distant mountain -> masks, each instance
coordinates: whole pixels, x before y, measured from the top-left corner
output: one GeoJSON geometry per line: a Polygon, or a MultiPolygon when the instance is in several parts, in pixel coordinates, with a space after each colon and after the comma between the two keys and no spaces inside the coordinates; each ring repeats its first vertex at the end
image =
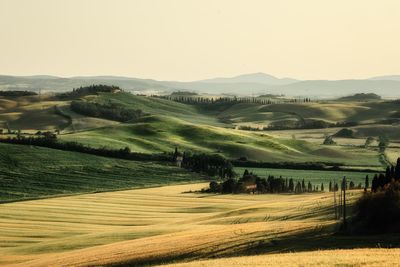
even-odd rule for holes
{"type": "Polygon", "coordinates": [[[378,76],[370,78],[370,80],[389,80],[400,81],[400,75],[388,75],[386,76],[378,76]]]}
{"type": "Polygon", "coordinates": [[[169,88],[161,82],[153,80],[140,79],[124,77],[110,76],[97,76],[77,77],[65,78],[50,76],[0,76],[0,90],[28,90],[36,92],[40,90],[45,91],[59,92],[68,91],[81,86],[85,86],[95,84],[115,85],[130,91],[157,91],[166,92],[175,90],[175,88],[169,88]]]}
{"type": "Polygon", "coordinates": [[[40,90],[57,92],[68,91],[81,86],[85,86],[95,84],[116,85],[128,91],[154,93],[170,93],[174,91],[192,91],[200,93],[219,94],[252,95],[279,94],[290,96],[321,98],[335,98],[360,93],[376,93],[386,98],[396,98],[400,97],[400,76],[383,76],[360,80],[312,80],[302,81],[289,78],[280,79],[270,75],[262,73],[256,73],[242,75],[230,78],[217,78],[191,82],[161,81],[156,80],[114,76],[96,76],[64,78],[44,75],[36,76],[0,76],[0,90],[28,90],[36,92],[40,90]]]}
{"type": "Polygon", "coordinates": [[[360,93],[376,93],[387,98],[400,97],[400,81],[388,80],[332,80],[334,81],[326,80],[312,80],[308,81],[302,81],[292,84],[280,86],[278,89],[283,93],[289,95],[294,95],[316,97],[323,97],[327,98],[330,97],[345,96],[360,93]]]}
{"type": "Polygon", "coordinates": [[[256,73],[246,74],[228,78],[217,78],[202,80],[201,80],[197,82],[214,83],[254,83],[272,85],[279,85],[290,84],[298,81],[298,80],[290,78],[278,78],[268,74],[263,73],[259,72],[261,73],[256,73]]]}

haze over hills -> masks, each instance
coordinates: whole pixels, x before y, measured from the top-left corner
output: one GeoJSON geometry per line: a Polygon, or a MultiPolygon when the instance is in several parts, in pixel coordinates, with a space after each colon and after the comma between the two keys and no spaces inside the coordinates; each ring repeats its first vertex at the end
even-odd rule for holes
{"type": "Polygon", "coordinates": [[[294,83],[298,81],[298,80],[290,78],[278,78],[274,76],[264,73],[260,72],[258,73],[244,74],[229,78],[222,77],[203,80],[197,81],[199,82],[214,83],[256,83],[270,85],[281,85],[294,83]]]}
{"type": "Polygon", "coordinates": [[[376,93],[386,98],[393,98],[400,97],[400,75],[383,76],[373,77],[369,79],[333,80],[306,80],[302,81],[291,78],[278,78],[268,74],[262,73],[251,73],[228,78],[215,78],[190,82],[168,81],[159,81],[151,79],[145,79],[115,76],[80,76],[67,78],[43,75],[31,76],[0,76],[0,90],[5,90],[60,91],[66,91],[78,87],[93,84],[98,84],[117,85],[129,91],[148,93],[169,93],[176,90],[189,91],[195,91],[200,93],[221,94],[251,95],[272,94],[284,94],[290,96],[304,96],[316,98],[332,98],[349,95],[357,93],[376,93]]]}

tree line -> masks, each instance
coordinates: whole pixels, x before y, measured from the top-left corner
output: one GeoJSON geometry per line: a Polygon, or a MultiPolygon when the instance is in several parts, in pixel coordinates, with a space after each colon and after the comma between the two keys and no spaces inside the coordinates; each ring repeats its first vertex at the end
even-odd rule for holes
{"type": "Polygon", "coordinates": [[[93,94],[104,93],[112,93],[123,90],[120,87],[112,85],[107,85],[99,84],[97,85],[92,85],[75,88],[72,91],[58,94],[57,96],[62,99],[64,99],[80,97],[93,94]]]}
{"type": "Polygon", "coordinates": [[[376,192],[380,190],[384,190],[386,186],[387,186],[392,182],[399,182],[400,180],[400,158],[398,158],[397,161],[396,166],[392,165],[393,166],[387,166],[385,173],[375,174],[372,180],[371,189],[372,192],[376,192]]]}
{"type": "Polygon", "coordinates": [[[94,102],[90,102],[81,100],[73,100],[70,105],[71,110],[79,114],[85,115],[90,117],[94,117],[101,118],[123,122],[129,121],[135,119],[140,118],[143,114],[142,110],[138,109],[129,109],[122,106],[114,103],[102,104],[94,102]]]}
{"type": "Polygon", "coordinates": [[[32,91],[25,91],[13,90],[11,91],[0,91],[0,96],[9,97],[13,97],[28,96],[32,96],[37,95],[37,93],[32,91]]]}
{"type": "Polygon", "coordinates": [[[287,99],[281,100],[268,98],[256,97],[239,97],[235,96],[229,97],[206,97],[196,96],[192,94],[183,95],[181,94],[173,94],[169,95],[162,96],[158,95],[152,95],[151,97],[161,98],[177,102],[189,104],[207,104],[230,103],[234,104],[241,103],[253,103],[265,105],[273,104],[286,103],[306,103],[311,102],[311,98],[297,99],[287,99]]]}
{"type": "Polygon", "coordinates": [[[197,154],[193,154],[189,152],[180,153],[176,147],[172,157],[172,161],[176,162],[178,160],[180,167],[199,173],[203,173],[212,177],[217,176],[223,179],[228,178],[232,178],[236,175],[233,170],[233,166],[230,161],[226,159],[222,156],[218,154],[207,154],[203,153],[197,154]]]}
{"type": "Polygon", "coordinates": [[[34,136],[30,136],[18,135],[15,137],[0,138],[0,142],[5,143],[13,144],[30,145],[51,148],[60,150],[77,152],[107,157],[123,159],[129,160],[146,161],[171,161],[171,156],[165,153],[163,154],[147,154],[135,152],[131,152],[130,148],[126,147],[119,149],[112,149],[104,147],[96,148],[73,141],[63,142],[59,142],[55,133],[47,131],[48,132],[39,132],[34,136]]]}
{"type": "Polygon", "coordinates": [[[221,182],[214,181],[210,182],[209,187],[202,192],[215,193],[256,193],[260,194],[271,193],[294,193],[298,194],[300,193],[324,191],[324,184],[318,185],[314,185],[309,181],[306,183],[304,179],[300,181],[295,181],[291,178],[277,177],[270,175],[266,178],[259,177],[259,176],[250,172],[246,169],[243,174],[241,178],[237,179],[231,178],[225,180],[221,182]]]}

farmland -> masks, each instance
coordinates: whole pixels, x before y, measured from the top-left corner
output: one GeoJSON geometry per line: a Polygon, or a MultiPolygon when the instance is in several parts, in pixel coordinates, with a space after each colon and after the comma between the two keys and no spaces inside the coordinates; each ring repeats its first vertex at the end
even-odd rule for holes
{"type": "MultiPolygon", "coordinates": [[[[332,193],[315,193],[296,195],[208,195],[193,193],[185,193],[203,188],[207,184],[193,184],[81,195],[2,204],[0,208],[0,233],[1,239],[0,264],[21,263],[20,266],[79,265],[101,265],[128,263],[132,264],[166,262],[179,259],[183,261],[203,258],[252,254],[279,253],[287,251],[305,251],[314,249],[375,247],[377,242],[381,242],[382,247],[396,244],[397,236],[373,237],[357,237],[358,243],[354,244],[354,237],[335,237],[332,233],[336,223],[333,217],[332,202],[332,193]]],[[[360,194],[356,191],[348,195],[350,204],[360,194]]]]}
{"type": "Polygon", "coordinates": [[[194,261],[194,262],[178,264],[164,265],[162,266],[175,267],[179,267],[232,266],[317,266],[396,266],[400,257],[400,249],[350,249],[346,250],[331,250],[307,252],[274,254],[270,255],[254,256],[228,258],[213,260],[194,261]]]}
{"type": "MultiPolygon", "coordinates": [[[[152,154],[172,153],[177,146],[179,152],[216,154],[243,164],[280,164],[278,169],[271,168],[233,167],[240,177],[246,169],[261,177],[272,176],[309,181],[317,187],[324,183],[325,192],[270,194],[208,194],[196,192],[207,187],[210,181],[220,179],[178,168],[175,162],[137,161],[120,159],[35,146],[0,143],[0,265],[35,266],[177,264],[190,266],[223,265],[267,264],[274,263],[308,265],[307,257],[314,257],[320,265],[351,264],[363,254],[374,253],[385,259],[387,264],[399,258],[399,250],[376,249],[378,242],[380,247],[398,247],[399,235],[359,236],[336,235],[340,223],[333,216],[333,193],[328,192],[328,183],[345,177],[356,184],[364,185],[366,174],[372,179],[376,172],[382,172],[388,163],[394,163],[399,155],[398,123],[384,124],[385,118],[395,116],[396,104],[379,100],[367,103],[331,101],[304,103],[281,103],[271,104],[220,102],[209,104],[182,103],[158,97],[137,96],[126,92],[116,92],[81,96],[77,101],[88,101],[102,105],[143,111],[143,116],[123,122],[75,113],[70,107],[71,99],[46,96],[7,97],[0,102],[0,119],[2,123],[2,138],[22,136],[32,137],[39,136],[38,131],[50,131],[56,134],[57,142],[74,142],[91,147],[117,150],[128,148],[133,152],[152,154]],[[351,137],[334,137],[336,144],[322,145],[325,137],[337,133],[343,127],[267,130],[269,124],[308,120],[318,120],[333,124],[356,120],[357,124],[349,127],[353,132],[351,137]],[[284,167],[290,164],[301,166],[320,164],[326,169],[340,165],[340,171],[328,170],[292,170],[284,167]],[[378,137],[384,133],[390,141],[384,153],[378,147],[378,137]],[[355,255],[350,258],[338,259],[326,256],[333,251],[342,255],[355,255]],[[370,136],[374,138],[372,143],[365,147],[365,139],[370,136]],[[296,252],[295,257],[289,257],[287,252],[296,252]],[[250,126],[249,131],[239,126],[250,126]]],[[[362,190],[350,190],[348,196],[349,209],[362,194],[362,190]]],[[[365,264],[374,264],[372,257],[366,257],[365,264]]]]}
{"type": "Polygon", "coordinates": [[[0,144],[0,201],[3,202],[44,197],[125,189],[132,188],[152,187],[161,185],[202,181],[206,177],[187,172],[182,169],[170,165],[151,162],[141,162],[113,159],[74,152],[69,152],[45,148],[21,145],[0,144]]]}
{"type": "MultiPolygon", "coordinates": [[[[104,93],[80,97],[84,100],[102,104],[117,105],[123,107],[143,110],[145,116],[137,120],[123,123],[101,118],[94,118],[75,113],[69,108],[70,100],[64,100],[49,96],[10,97],[4,98],[0,105],[0,121],[3,121],[3,130],[7,126],[13,130],[34,133],[39,130],[60,130],[58,137],[61,141],[75,141],[95,147],[123,148],[128,147],[133,151],[145,153],[155,153],[170,152],[177,146],[182,150],[210,153],[219,153],[231,159],[246,158],[250,160],[274,162],[324,162],[328,164],[338,164],[354,168],[375,169],[382,169],[382,161],[374,143],[368,148],[363,147],[367,136],[377,137],[385,133],[391,141],[390,146],[395,147],[398,141],[396,124],[380,124],[386,119],[396,117],[397,104],[381,101],[363,103],[357,102],[322,102],[295,104],[272,104],[266,105],[254,103],[222,103],[195,105],[154,97],[138,96],[124,92],[104,93]],[[287,120],[318,120],[334,123],[346,121],[356,121],[358,125],[350,127],[355,133],[354,138],[336,138],[337,145],[329,146],[322,145],[325,136],[334,134],[342,128],[305,129],[262,131],[246,131],[234,129],[241,125],[257,125],[261,128],[273,122],[281,123],[287,120]],[[290,115],[286,110],[290,108],[290,115]]],[[[390,158],[397,157],[393,152],[390,158]]]]}

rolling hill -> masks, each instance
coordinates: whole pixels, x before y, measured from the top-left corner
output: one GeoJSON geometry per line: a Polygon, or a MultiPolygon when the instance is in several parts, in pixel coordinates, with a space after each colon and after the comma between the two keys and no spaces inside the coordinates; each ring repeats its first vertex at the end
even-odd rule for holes
{"type": "MultiPolygon", "coordinates": [[[[141,109],[146,115],[137,120],[124,123],[81,115],[70,110],[69,105],[70,101],[51,97],[38,99],[38,97],[2,98],[0,116],[3,121],[4,130],[6,121],[13,131],[20,129],[25,132],[35,132],[39,130],[61,130],[60,141],[76,141],[93,146],[119,148],[130,147],[132,151],[147,153],[170,152],[177,146],[182,150],[212,153],[220,153],[231,159],[246,158],[250,160],[274,162],[288,161],[293,162],[317,162],[336,163],[354,166],[377,167],[381,165],[378,153],[373,150],[367,150],[357,147],[347,147],[337,146],[325,147],[315,143],[310,143],[303,140],[295,140],[291,137],[276,138],[274,131],[245,131],[233,129],[235,126],[246,125],[266,126],[270,123],[305,120],[319,120],[331,123],[346,121],[355,121],[361,124],[365,124],[365,128],[358,126],[360,130],[355,135],[364,138],[368,133],[367,126],[371,123],[378,123],[383,118],[396,114],[397,104],[383,101],[363,103],[347,102],[315,102],[299,104],[293,103],[265,105],[250,103],[225,103],[210,105],[191,105],[160,98],[139,96],[124,92],[84,96],[85,100],[103,104],[109,103],[128,108],[141,109]]],[[[377,129],[385,129],[379,127],[370,131],[372,136],[378,134],[377,129]]]]}
{"type": "Polygon", "coordinates": [[[3,202],[77,194],[136,188],[151,187],[162,185],[203,181],[204,177],[167,164],[131,161],[108,158],[85,154],[31,146],[6,144],[0,143],[0,203],[3,202]]]}

